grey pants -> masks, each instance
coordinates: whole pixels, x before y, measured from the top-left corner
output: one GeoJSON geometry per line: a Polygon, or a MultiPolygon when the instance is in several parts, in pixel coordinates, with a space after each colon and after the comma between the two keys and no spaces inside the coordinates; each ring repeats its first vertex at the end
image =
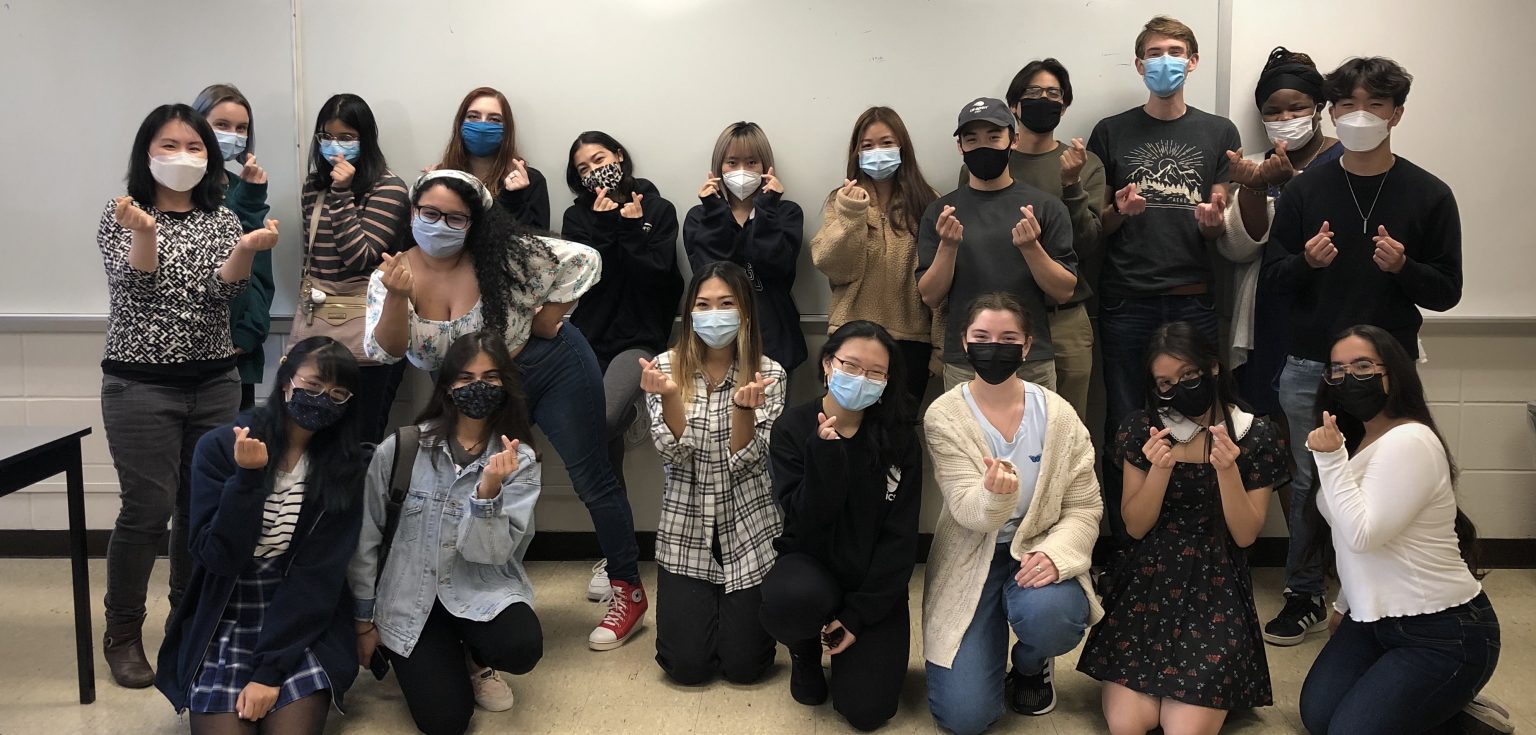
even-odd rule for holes
{"type": "Polygon", "coordinates": [[[604,372],[603,381],[605,400],[605,414],[610,460],[621,486],[626,486],[624,474],[625,433],[638,414],[639,408],[641,368],[638,361],[642,358],[649,360],[654,356],[651,352],[639,349],[630,349],[620,353],[602,367],[604,372]]]}
{"type": "Polygon", "coordinates": [[[191,460],[197,442],[207,431],[234,420],[242,397],[239,373],[234,370],[189,389],[160,386],[104,375],[100,397],[109,450],[119,479],[121,506],[107,550],[107,587],[104,602],[107,624],[129,623],[145,616],[148,582],[161,541],[170,522],[169,552],[171,569],[170,598],[172,610],[179,602],[192,569],[187,543],[191,460]]]}

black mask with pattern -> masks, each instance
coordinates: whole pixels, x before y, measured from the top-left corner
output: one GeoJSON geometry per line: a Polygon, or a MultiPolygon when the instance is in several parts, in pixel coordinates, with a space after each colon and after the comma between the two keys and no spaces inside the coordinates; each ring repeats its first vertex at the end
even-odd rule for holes
{"type": "Polygon", "coordinates": [[[579,178],[583,187],[594,193],[600,188],[612,189],[618,186],[624,177],[620,162],[612,162],[591,170],[579,178]]]}
{"type": "Polygon", "coordinates": [[[467,418],[478,420],[487,418],[504,404],[508,396],[502,386],[490,383],[482,380],[452,389],[449,396],[459,412],[467,418]]]}
{"type": "Polygon", "coordinates": [[[326,394],[314,395],[295,388],[291,390],[286,406],[287,413],[299,427],[311,432],[318,432],[336,423],[345,412],[345,405],[335,403],[326,394]]]}

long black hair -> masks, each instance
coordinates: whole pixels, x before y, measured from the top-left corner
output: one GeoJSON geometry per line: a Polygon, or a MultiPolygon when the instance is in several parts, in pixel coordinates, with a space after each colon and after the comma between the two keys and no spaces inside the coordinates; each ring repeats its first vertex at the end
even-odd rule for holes
{"type": "MultiPolygon", "coordinates": [[[[1345,329],[1334,338],[1333,345],[1353,336],[1370,344],[1380,358],[1387,380],[1387,400],[1381,415],[1416,422],[1429,428],[1441,443],[1449,469],[1450,479],[1454,490],[1459,478],[1459,467],[1428,406],[1422,382],[1413,360],[1395,337],[1385,330],[1372,325],[1357,325],[1345,329]]],[[[1357,452],[1364,437],[1365,427],[1359,419],[1340,409],[1335,393],[1339,388],[1320,381],[1317,405],[1313,409],[1315,425],[1322,425],[1321,414],[1325,410],[1335,415],[1339,431],[1344,434],[1346,450],[1352,455],[1357,452]]],[[[1314,535],[1307,549],[1308,558],[1321,558],[1330,573],[1336,575],[1335,556],[1330,529],[1314,498],[1303,510],[1312,525],[1314,535]]],[[[1475,577],[1481,578],[1479,546],[1475,525],[1457,505],[1454,527],[1462,557],[1475,577]]]]}
{"type": "Polygon", "coordinates": [[[884,327],[872,321],[856,320],[845,323],[831,334],[821,349],[818,365],[826,364],[849,339],[872,339],[887,351],[889,367],[886,388],[878,402],[864,410],[859,431],[868,435],[878,452],[880,465],[890,467],[898,467],[906,463],[908,455],[916,449],[916,403],[906,389],[905,367],[895,341],[884,327]]]}
{"type": "Polygon", "coordinates": [[[621,205],[627,203],[637,187],[633,173],[635,165],[632,155],[628,149],[607,133],[599,131],[587,131],[580,134],[572,144],[566,160],[566,181],[570,189],[576,196],[576,204],[590,207],[595,200],[596,194],[583,186],[574,161],[574,156],[583,145],[592,144],[601,146],[614,154],[623,155],[623,160],[619,162],[622,175],[620,183],[607,191],[607,197],[621,205]]]}
{"type": "Polygon", "coordinates": [[[201,212],[212,212],[223,204],[225,177],[223,171],[224,161],[215,133],[206,118],[187,104],[162,104],[150,112],[142,122],[133,142],[125,181],[128,195],[144,208],[155,207],[157,184],[149,168],[150,148],[162,128],[168,123],[179,121],[191,127],[201,138],[207,157],[207,166],[203,178],[190,192],[193,206],[201,212]]]}
{"type": "Polygon", "coordinates": [[[419,183],[412,193],[412,205],[419,205],[422,194],[437,187],[447,188],[460,198],[470,213],[472,221],[466,233],[464,252],[470,255],[480,291],[484,329],[502,334],[507,327],[510,295],[525,288],[524,274],[532,275],[536,266],[533,259],[537,254],[553,259],[554,255],[548,244],[520,225],[499,205],[486,206],[479,190],[466,181],[452,177],[435,177],[419,183]]]}
{"type": "Polygon", "coordinates": [[[309,187],[322,192],[330,188],[330,174],[334,164],[321,153],[318,137],[324,130],[325,124],[335,119],[357,131],[360,147],[358,158],[350,163],[356,168],[350,187],[354,197],[362,198],[387,171],[387,164],[379,142],[378,128],[372,110],[363,99],[355,94],[344,93],[331,96],[319,109],[310,143],[309,187]]]}
{"type": "Polygon", "coordinates": [[[504,435],[532,448],[533,438],[529,413],[520,378],[520,373],[506,344],[499,332],[482,330],[459,337],[448,349],[427,403],[415,421],[424,426],[423,438],[443,444],[454,438],[460,414],[450,395],[454,384],[467,365],[482,353],[488,356],[500,378],[502,387],[509,396],[497,410],[487,417],[487,447],[504,435]]]}
{"type": "Polygon", "coordinates": [[[359,413],[360,370],[355,358],[346,346],[329,337],[315,336],[294,344],[281,363],[273,380],[273,388],[265,404],[253,410],[251,417],[252,433],[267,445],[270,470],[284,456],[288,442],[288,418],[286,407],[288,390],[298,370],[305,365],[313,365],[321,382],[352,391],[354,396],[345,403],[341,418],[333,424],[313,434],[307,443],[308,473],[305,479],[307,497],[319,497],[327,512],[344,511],[360,498],[369,457],[362,444],[359,413]]]}

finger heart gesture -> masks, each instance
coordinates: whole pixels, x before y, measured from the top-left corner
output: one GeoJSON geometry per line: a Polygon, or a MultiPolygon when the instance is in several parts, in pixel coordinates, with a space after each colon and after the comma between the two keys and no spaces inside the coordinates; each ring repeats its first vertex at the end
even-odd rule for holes
{"type": "Polygon", "coordinates": [[[983,477],[983,488],[992,494],[1007,495],[1017,492],[1019,481],[1016,471],[1011,462],[985,457],[983,461],[985,469],[983,477]]]}
{"type": "Polygon", "coordinates": [[[1337,419],[1335,415],[1325,411],[1323,415],[1323,424],[1309,433],[1306,444],[1311,451],[1322,453],[1328,453],[1336,451],[1343,447],[1345,438],[1337,425],[1337,419]]]}

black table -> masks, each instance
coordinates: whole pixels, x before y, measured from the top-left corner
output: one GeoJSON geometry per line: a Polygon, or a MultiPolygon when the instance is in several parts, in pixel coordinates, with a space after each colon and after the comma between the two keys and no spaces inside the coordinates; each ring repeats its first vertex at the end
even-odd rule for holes
{"type": "Polygon", "coordinates": [[[4,496],[61,473],[66,473],[69,535],[74,602],[78,677],[81,704],[89,704],[95,701],[93,638],[89,594],[81,439],[92,432],[90,428],[37,427],[0,426],[0,496],[4,496]]]}

